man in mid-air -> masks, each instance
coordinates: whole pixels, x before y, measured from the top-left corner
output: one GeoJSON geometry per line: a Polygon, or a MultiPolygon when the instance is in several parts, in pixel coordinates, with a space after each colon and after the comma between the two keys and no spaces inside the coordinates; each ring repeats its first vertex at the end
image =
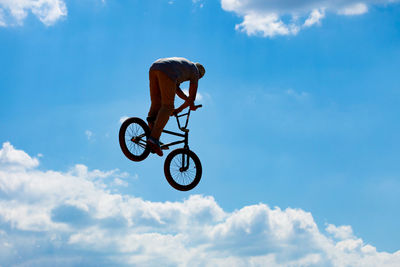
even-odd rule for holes
{"type": "Polygon", "coordinates": [[[199,63],[194,63],[184,58],[176,57],[158,59],[151,65],[149,73],[151,105],[147,119],[151,133],[147,142],[151,150],[161,156],[163,155],[160,145],[159,139],[163,130],[171,115],[180,113],[184,109],[189,106],[191,110],[196,110],[194,103],[196,97],[198,85],[198,80],[204,76],[205,70],[203,66],[199,63]],[[186,81],[190,81],[189,92],[189,96],[186,96],[184,92],[180,89],[179,85],[186,81]],[[175,94],[185,101],[179,108],[174,109],[174,104],[175,94]]]}

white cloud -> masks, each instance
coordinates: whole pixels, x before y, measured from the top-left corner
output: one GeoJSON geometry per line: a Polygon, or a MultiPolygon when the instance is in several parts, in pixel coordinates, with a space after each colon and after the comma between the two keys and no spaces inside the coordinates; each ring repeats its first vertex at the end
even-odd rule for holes
{"type": "Polygon", "coordinates": [[[127,187],[128,185],[129,184],[125,181],[118,178],[115,178],[113,183],[118,186],[120,186],[127,187]]]}
{"type": "Polygon", "coordinates": [[[351,227],[349,226],[344,226],[336,227],[335,225],[329,224],[328,225],[326,228],[326,231],[331,234],[336,238],[341,239],[348,239],[353,238],[353,232],[351,227]]]}
{"type": "Polygon", "coordinates": [[[368,8],[366,4],[362,3],[355,3],[355,4],[347,6],[342,9],[339,10],[338,13],[344,15],[360,15],[368,12],[368,8]]]}
{"type": "Polygon", "coordinates": [[[5,266],[17,265],[28,266],[70,266],[74,265],[89,266],[101,265],[170,266],[400,266],[400,250],[394,253],[378,252],[375,247],[364,243],[360,238],[355,237],[350,226],[340,226],[328,225],[325,232],[319,229],[310,213],[299,209],[288,208],[283,210],[277,207],[272,208],[264,204],[246,206],[233,212],[225,212],[212,197],[193,195],[185,200],[177,202],[156,202],[146,201],[140,198],[111,192],[110,187],[114,184],[125,185],[118,170],[109,171],[89,170],[85,165],[77,165],[68,172],[36,169],[37,163],[26,164],[34,159],[22,151],[14,149],[9,143],[5,143],[0,151],[0,155],[9,161],[0,161],[0,263],[5,266]],[[10,161],[19,168],[6,168],[10,161]]]}
{"type": "Polygon", "coordinates": [[[243,23],[236,25],[236,29],[244,32],[250,35],[260,35],[266,37],[272,37],[278,35],[292,35],[296,34],[302,29],[313,25],[320,24],[321,19],[325,18],[325,12],[329,12],[344,15],[360,15],[368,12],[368,5],[375,4],[383,4],[396,2],[399,0],[309,0],[303,1],[283,0],[279,1],[267,0],[263,1],[257,0],[221,0],[222,8],[227,11],[233,12],[243,18],[243,23]]]}
{"type": "Polygon", "coordinates": [[[74,167],[69,170],[68,174],[81,177],[87,179],[92,180],[98,178],[106,178],[112,176],[119,178],[125,178],[129,176],[126,172],[122,173],[117,169],[116,169],[109,171],[104,172],[96,169],[92,171],[89,171],[87,166],[86,166],[82,164],[76,164],[74,167]]]}
{"type": "Polygon", "coordinates": [[[289,89],[285,91],[285,93],[286,95],[294,98],[298,100],[304,100],[308,98],[310,96],[309,93],[303,91],[301,92],[296,92],[296,91],[292,89],[289,89]]]}
{"type": "Polygon", "coordinates": [[[6,25],[4,17],[4,13],[2,9],[0,7],[0,27],[5,27],[6,25]]]}
{"type": "Polygon", "coordinates": [[[29,12],[36,16],[41,22],[47,26],[53,25],[57,21],[63,17],[67,16],[67,10],[65,2],[62,0],[0,0],[0,26],[17,25],[22,25],[23,21],[27,17],[29,12]]]}
{"type": "Polygon", "coordinates": [[[8,142],[4,142],[2,148],[0,151],[0,168],[20,168],[24,169],[33,168],[37,166],[38,166],[39,162],[36,158],[31,158],[28,154],[21,150],[17,150],[8,142]]]}
{"type": "MultiPolygon", "coordinates": [[[[203,95],[199,92],[197,92],[196,96],[195,101],[202,101],[203,99],[203,95]]],[[[186,94],[184,95],[189,96],[189,90],[187,89],[182,89],[182,91],[186,94]]]]}
{"type": "Polygon", "coordinates": [[[91,139],[93,135],[93,132],[89,131],[91,130],[87,130],[86,129],[85,134],[88,140],[92,140],[91,139]]]}
{"type": "Polygon", "coordinates": [[[244,15],[244,21],[240,24],[236,25],[235,29],[240,31],[245,32],[249,35],[256,35],[260,34],[265,37],[270,36],[281,35],[296,34],[299,30],[297,25],[293,24],[287,25],[280,19],[278,15],[273,13],[260,14],[254,13],[244,15]]]}
{"type": "Polygon", "coordinates": [[[130,117],[126,116],[122,116],[119,120],[119,121],[121,124],[130,117]]]}
{"type": "Polygon", "coordinates": [[[310,15],[307,19],[304,24],[305,27],[309,27],[315,24],[320,24],[321,18],[322,20],[325,16],[325,12],[324,9],[320,10],[316,9],[312,11],[310,15]]]}

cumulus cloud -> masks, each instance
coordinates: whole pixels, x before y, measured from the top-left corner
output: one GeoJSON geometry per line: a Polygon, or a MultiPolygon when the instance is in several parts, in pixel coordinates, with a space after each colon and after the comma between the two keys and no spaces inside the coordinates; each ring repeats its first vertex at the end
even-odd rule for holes
{"type": "Polygon", "coordinates": [[[324,9],[320,10],[316,9],[312,11],[310,15],[306,20],[304,23],[304,27],[308,27],[313,25],[315,24],[319,24],[321,20],[322,19],[326,16],[325,15],[324,9]]]}
{"type": "Polygon", "coordinates": [[[341,15],[360,15],[368,12],[368,5],[377,4],[383,4],[397,2],[399,0],[311,0],[301,1],[283,0],[279,1],[269,0],[262,1],[256,0],[221,0],[222,8],[227,11],[233,12],[243,18],[243,23],[236,25],[236,29],[250,35],[260,35],[266,37],[270,37],[278,35],[292,35],[296,34],[302,29],[314,25],[318,25],[325,16],[325,12],[335,13],[341,15]]]}
{"type": "Polygon", "coordinates": [[[32,168],[38,166],[39,162],[36,158],[31,158],[28,154],[21,150],[17,150],[8,142],[4,142],[2,148],[0,151],[0,168],[14,168],[27,169],[32,168]]]}
{"type": "Polygon", "coordinates": [[[53,25],[57,21],[63,17],[67,15],[67,10],[65,2],[62,0],[0,0],[0,26],[4,27],[10,25],[21,25],[30,12],[37,17],[41,22],[47,26],[53,25]]]}
{"type": "Polygon", "coordinates": [[[350,226],[329,225],[324,229],[319,229],[310,213],[300,209],[270,207],[264,204],[246,206],[233,212],[225,212],[211,196],[193,195],[183,201],[173,202],[154,202],[110,190],[116,180],[121,184],[124,180],[118,170],[109,171],[89,170],[85,165],[77,165],[67,172],[37,169],[38,163],[23,151],[15,149],[11,144],[5,143],[0,151],[1,158],[0,165],[0,264],[7,266],[15,265],[32,266],[96,266],[101,265],[124,266],[128,265],[141,266],[400,266],[400,251],[393,253],[379,252],[373,247],[354,235],[350,226]],[[19,168],[7,168],[11,162],[19,168]]]}

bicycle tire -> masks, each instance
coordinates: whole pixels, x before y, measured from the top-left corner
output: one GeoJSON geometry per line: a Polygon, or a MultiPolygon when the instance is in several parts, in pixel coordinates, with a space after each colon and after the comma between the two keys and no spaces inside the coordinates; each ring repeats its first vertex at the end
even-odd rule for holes
{"type": "Polygon", "coordinates": [[[194,152],[188,149],[180,148],[172,151],[166,158],[164,165],[164,173],[167,180],[170,185],[174,188],[180,191],[188,191],[192,189],[197,186],[200,181],[202,174],[202,166],[200,160],[194,152]],[[182,162],[188,161],[189,162],[187,170],[182,170],[182,162]],[[189,182],[185,183],[186,177],[189,182]],[[193,179],[189,176],[194,176],[193,179]],[[184,157],[189,157],[189,159],[184,157]],[[180,179],[178,179],[180,175],[180,179]],[[193,167],[193,169],[190,168],[193,167]]]}
{"type": "Polygon", "coordinates": [[[119,133],[119,143],[122,151],[125,156],[129,159],[136,162],[141,161],[147,158],[150,152],[150,150],[146,143],[147,142],[147,138],[150,134],[150,130],[148,126],[142,119],[135,117],[131,117],[124,121],[121,126],[119,133]]]}

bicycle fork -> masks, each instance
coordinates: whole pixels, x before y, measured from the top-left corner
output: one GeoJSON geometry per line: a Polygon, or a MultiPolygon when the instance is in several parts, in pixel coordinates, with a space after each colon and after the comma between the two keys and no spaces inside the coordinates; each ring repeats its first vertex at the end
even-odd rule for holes
{"type": "MultiPolygon", "coordinates": [[[[181,158],[182,166],[180,167],[180,171],[183,172],[187,171],[189,168],[189,159],[190,157],[184,153],[182,153],[182,160],[181,158]]],[[[184,148],[185,150],[189,150],[188,141],[188,131],[185,131],[185,139],[184,148]]]]}

